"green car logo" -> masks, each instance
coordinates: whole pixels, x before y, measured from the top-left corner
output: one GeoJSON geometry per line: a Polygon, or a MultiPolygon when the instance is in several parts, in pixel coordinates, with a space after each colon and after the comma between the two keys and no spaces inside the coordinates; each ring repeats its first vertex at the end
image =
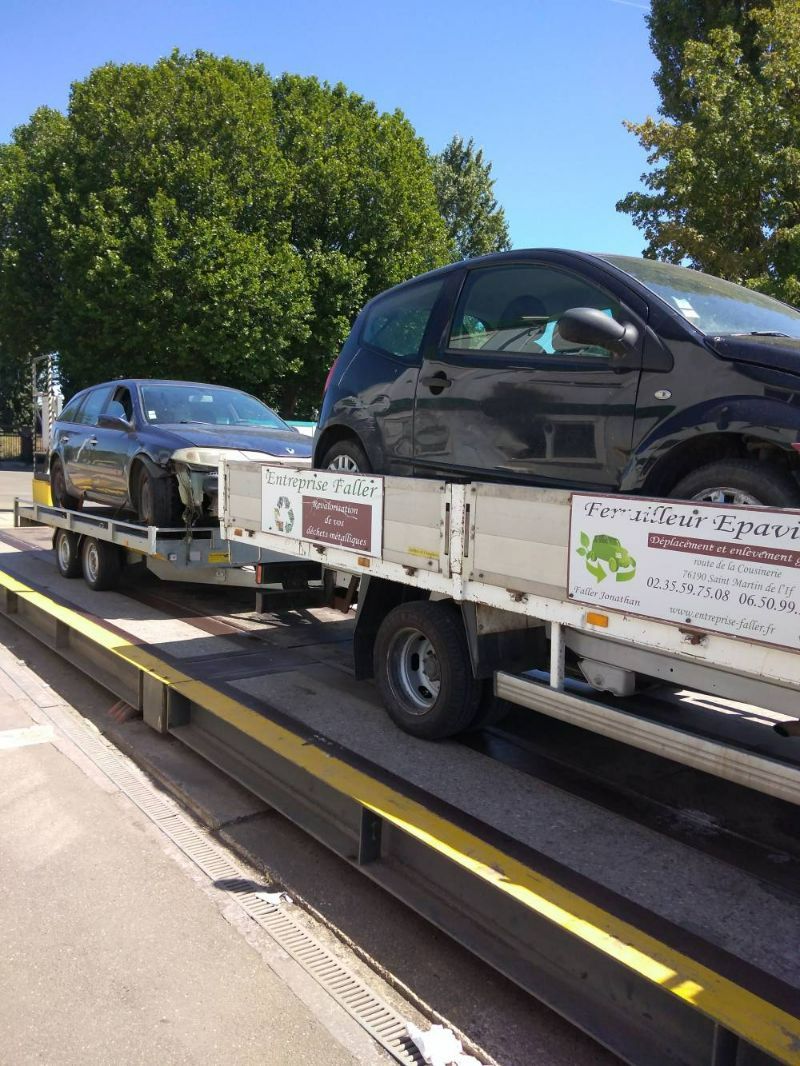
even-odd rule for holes
{"type": "Polygon", "coordinates": [[[608,572],[614,574],[617,582],[630,580],[635,576],[636,568],[635,560],[616,538],[605,534],[597,534],[592,540],[586,533],[580,532],[580,546],[576,550],[579,555],[584,557],[587,571],[600,583],[608,576],[608,572]]]}

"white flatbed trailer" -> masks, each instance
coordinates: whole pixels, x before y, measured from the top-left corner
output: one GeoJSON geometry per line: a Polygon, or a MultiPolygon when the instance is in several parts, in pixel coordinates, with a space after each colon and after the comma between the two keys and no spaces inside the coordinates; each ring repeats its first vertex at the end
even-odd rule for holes
{"type": "MultiPolygon", "coordinates": [[[[659,620],[576,602],[568,590],[572,494],[564,491],[481,483],[463,484],[405,478],[366,479],[382,481],[377,552],[331,544],[293,531],[278,531],[267,514],[275,499],[265,500],[263,464],[226,462],[221,468],[222,534],[229,542],[292,555],[360,579],[354,649],[357,677],[374,676],[389,713],[407,731],[433,738],[455,733],[494,713],[486,704],[490,694],[792,802],[800,802],[800,771],[798,767],[646,720],[591,697],[590,688],[625,697],[645,679],[656,679],[795,717],[800,705],[800,649],[750,641],[685,622],[659,620]],[[565,678],[567,656],[579,665],[586,683],[582,689],[565,678]],[[460,614],[459,635],[454,637],[453,618],[460,614]]],[[[282,471],[283,483],[291,487],[293,474],[309,500],[314,497],[308,471],[282,471]]],[[[356,499],[358,475],[337,475],[340,486],[349,479],[356,499]]],[[[293,497],[279,497],[286,508],[293,497]]]]}
{"type": "Polygon", "coordinates": [[[253,545],[233,544],[222,537],[219,526],[170,528],[150,526],[117,517],[109,508],[80,511],[16,499],[14,511],[14,525],[45,525],[54,528],[54,547],[58,568],[63,577],[83,577],[90,586],[100,591],[115,587],[124,563],[141,564],[161,580],[258,588],[259,567],[269,563],[270,581],[279,582],[291,571],[309,574],[313,569],[286,555],[253,545]]]}

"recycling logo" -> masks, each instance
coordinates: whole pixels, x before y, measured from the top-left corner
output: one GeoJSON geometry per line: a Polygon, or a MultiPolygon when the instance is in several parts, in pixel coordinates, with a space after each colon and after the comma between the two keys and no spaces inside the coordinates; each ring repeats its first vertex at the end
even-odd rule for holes
{"type": "Polygon", "coordinates": [[[636,561],[615,537],[601,533],[591,538],[585,532],[581,532],[577,554],[584,558],[586,569],[595,579],[598,584],[605,580],[612,573],[617,582],[628,581],[635,577],[636,569],[636,561]]]}
{"type": "Polygon", "coordinates": [[[279,532],[287,533],[291,533],[294,526],[295,516],[289,498],[284,495],[278,498],[274,511],[275,524],[279,532]]]}

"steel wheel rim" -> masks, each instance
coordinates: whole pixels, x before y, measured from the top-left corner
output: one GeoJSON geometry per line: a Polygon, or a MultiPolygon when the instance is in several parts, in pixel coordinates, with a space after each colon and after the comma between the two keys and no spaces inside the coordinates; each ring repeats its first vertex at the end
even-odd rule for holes
{"type": "Polygon", "coordinates": [[[68,538],[62,534],[58,539],[58,545],[57,549],[59,562],[60,566],[63,570],[67,570],[71,564],[72,560],[72,554],[68,538]]]}
{"type": "Polygon", "coordinates": [[[328,469],[333,471],[349,473],[358,473],[359,469],[355,460],[350,456],[346,454],[342,454],[335,457],[328,465],[328,469]]]}
{"type": "Polygon", "coordinates": [[[742,490],[726,486],[717,486],[702,490],[691,498],[694,500],[717,504],[723,504],[743,506],[762,506],[762,501],[742,490]]]}
{"type": "Polygon", "coordinates": [[[86,570],[88,579],[92,582],[97,582],[100,564],[99,559],[99,553],[97,545],[92,542],[87,545],[85,559],[86,570]]]}
{"type": "Polygon", "coordinates": [[[438,698],[441,686],[441,672],[438,658],[432,643],[426,635],[416,628],[405,628],[396,633],[388,649],[389,675],[393,687],[411,714],[423,715],[432,709],[438,698]]]}

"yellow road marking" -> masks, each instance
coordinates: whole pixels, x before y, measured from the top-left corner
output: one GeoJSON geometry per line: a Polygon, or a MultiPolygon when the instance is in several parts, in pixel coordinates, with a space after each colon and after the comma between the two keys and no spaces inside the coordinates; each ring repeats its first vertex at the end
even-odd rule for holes
{"type": "Polygon", "coordinates": [[[800,1020],[623,920],[606,911],[385,784],[328,753],[206,683],[192,679],[144,649],[49,598],[0,570],[0,585],[158,679],[262,745],[393,824],[401,830],[596,949],[693,1006],[722,1025],[785,1063],[800,1064],[800,1020]]]}

